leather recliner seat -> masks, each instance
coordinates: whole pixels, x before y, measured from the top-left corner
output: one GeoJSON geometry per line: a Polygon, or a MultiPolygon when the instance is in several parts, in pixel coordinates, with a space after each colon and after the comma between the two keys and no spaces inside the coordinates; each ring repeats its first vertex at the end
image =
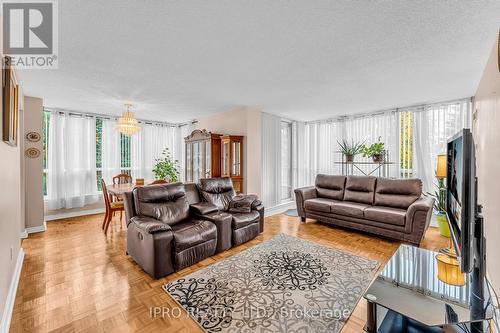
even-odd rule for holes
{"type": "Polygon", "coordinates": [[[176,271],[192,265],[214,254],[217,248],[217,228],[215,224],[208,220],[197,218],[191,213],[185,190],[184,184],[176,183],[138,187],[131,192],[126,193],[124,198],[127,226],[127,252],[145,271],[155,278],[163,277],[176,271]]]}
{"type": "Polygon", "coordinates": [[[264,230],[264,207],[259,200],[255,200],[250,209],[246,212],[236,211],[232,211],[229,206],[236,195],[231,178],[227,177],[213,178],[201,179],[198,184],[197,189],[199,194],[197,197],[193,192],[190,196],[190,203],[195,215],[201,218],[210,220],[218,224],[217,220],[222,216],[230,216],[231,221],[230,225],[231,231],[230,243],[221,245],[224,249],[244,243],[254,238],[264,230]]]}
{"type": "Polygon", "coordinates": [[[422,191],[422,182],[418,179],[395,179],[379,178],[368,176],[339,176],[318,174],[316,178],[315,186],[295,189],[297,208],[301,221],[305,221],[306,217],[330,224],[359,230],[386,237],[404,241],[419,245],[430,223],[434,199],[427,197],[421,197],[422,191]]]}

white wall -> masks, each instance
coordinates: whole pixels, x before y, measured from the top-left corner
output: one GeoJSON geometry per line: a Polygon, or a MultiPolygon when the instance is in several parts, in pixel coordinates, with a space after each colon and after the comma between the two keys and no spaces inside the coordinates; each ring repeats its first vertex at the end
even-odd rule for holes
{"type": "Polygon", "coordinates": [[[479,195],[478,202],[484,206],[485,230],[487,250],[487,264],[489,276],[496,291],[500,291],[500,261],[498,257],[500,253],[500,206],[499,202],[500,190],[500,179],[499,175],[500,167],[500,75],[498,67],[498,61],[497,44],[495,43],[478,88],[475,98],[474,110],[476,110],[473,131],[476,146],[478,186],[479,195]]]}
{"type": "Polygon", "coordinates": [[[30,142],[25,139],[25,134],[32,132],[38,132],[42,137],[43,117],[43,99],[32,97],[24,97],[24,107],[23,120],[24,134],[21,140],[24,140],[24,150],[33,147],[39,149],[42,153],[38,158],[31,158],[27,157],[23,154],[24,161],[25,181],[25,202],[28,203],[25,207],[25,228],[43,227],[44,219],[43,184],[43,138],[37,142],[30,142]]]}
{"type": "Polygon", "coordinates": [[[261,155],[261,136],[262,118],[261,111],[255,108],[246,107],[242,107],[229,111],[216,114],[198,119],[195,125],[195,129],[205,129],[213,133],[224,134],[241,135],[245,136],[244,143],[245,160],[244,171],[244,192],[250,194],[255,194],[260,197],[262,192],[261,187],[262,170],[261,165],[262,158],[261,155]]]}
{"type": "MultiPolygon", "coordinates": [[[[0,192],[0,318],[4,312],[6,301],[14,271],[15,266],[20,250],[20,232],[24,226],[22,210],[22,203],[24,199],[22,193],[22,149],[21,145],[23,138],[22,133],[18,137],[19,144],[15,147],[10,146],[0,140],[0,182],[2,189],[0,192]]],[[[3,117],[0,117],[0,133],[2,128],[2,121],[3,117]]],[[[2,105],[3,101],[0,93],[0,105],[2,105]]],[[[23,97],[21,92],[19,99],[21,101],[23,97]]],[[[19,107],[22,108],[22,102],[19,107]]]]}

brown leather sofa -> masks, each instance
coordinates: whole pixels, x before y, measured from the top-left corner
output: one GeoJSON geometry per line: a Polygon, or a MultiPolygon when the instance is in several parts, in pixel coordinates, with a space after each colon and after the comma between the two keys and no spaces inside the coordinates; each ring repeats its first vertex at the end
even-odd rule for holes
{"type": "Polygon", "coordinates": [[[302,221],[311,218],[325,223],[354,229],[419,245],[429,225],[433,207],[433,199],[428,197],[422,197],[422,184],[420,179],[396,179],[378,178],[370,176],[339,176],[318,174],[316,178],[315,186],[295,189],[297,209],[302,221]]]}
{"type": "Polygon", "coordinates": [[[259,203],[247,214],[224,212],[225,205],[219,205],[227,200],[231,201],[235,194],[229,188],[232,184],[230,179],[212,179],[201,182],[200,187],[210,194],[207,198],[214,199],[213,203],[200,199],[200,192],[196,184],[184,184],[180,183],[155,185],[137,187],[133,191],[124,194],[125,213],[127,226],[127,253],[149,274],[156,279],[162,277],[200,261],[214,254],[228,249],[232,246],[240,244],[254,238],[263,228],[264,207],[259,203]]]}

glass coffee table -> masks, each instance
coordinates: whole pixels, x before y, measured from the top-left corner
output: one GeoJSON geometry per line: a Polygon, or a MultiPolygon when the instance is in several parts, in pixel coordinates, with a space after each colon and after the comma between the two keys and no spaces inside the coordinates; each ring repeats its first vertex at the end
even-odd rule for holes
{"type": "Polygon", "coordinates": [[[433,332],[471,332],[470,324],[474,322],[483,323],[484,331],[487,332],[488,321],[493,317],[493,307],[491,303],[491,297],[488,293],[483,307],[484,311],[477,313],[471,311],[470,302],[471,296],[470,275],[465,275],[465,286],[455,286],[447,284],[439,280],[436,256],[438,253],[408,245],[401,245],[382,271],[366,291],[364,297],[367,301],[367,320],[365,331],[371,333],[391,333],[404,332],[408,333],[433,332]]]}

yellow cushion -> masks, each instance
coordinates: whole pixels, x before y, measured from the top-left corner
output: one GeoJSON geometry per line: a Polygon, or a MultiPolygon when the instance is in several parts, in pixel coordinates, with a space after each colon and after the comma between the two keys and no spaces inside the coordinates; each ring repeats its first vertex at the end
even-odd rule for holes
{"type": "Polygon", "coordinates": [[[123,202],[111,202],[111,207],[114,208],[119,208],[124,207],[124,206],[123,202]]]}

